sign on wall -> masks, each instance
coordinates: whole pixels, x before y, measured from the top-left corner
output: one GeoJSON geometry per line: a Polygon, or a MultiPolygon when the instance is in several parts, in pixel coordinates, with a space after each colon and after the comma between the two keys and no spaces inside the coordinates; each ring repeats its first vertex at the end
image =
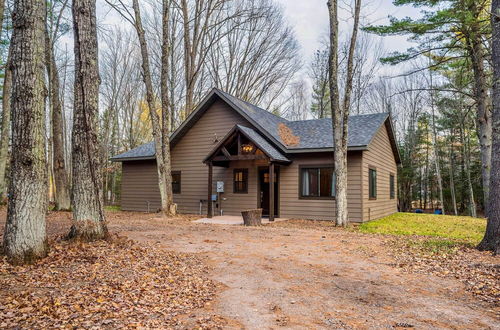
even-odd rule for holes
{"type": "Polygon", "coordinates": [[[224,182],[222,181],[217,181],[217,185],[216,189],[218,190],[215,190],[219,193],[223,193],[224,191],[224,182]]]}

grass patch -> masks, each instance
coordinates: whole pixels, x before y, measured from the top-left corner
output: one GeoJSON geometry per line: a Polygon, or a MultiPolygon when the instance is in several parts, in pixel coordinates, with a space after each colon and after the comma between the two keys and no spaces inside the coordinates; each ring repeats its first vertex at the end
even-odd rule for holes
{"type": "Polygon", "coordinates": [[[105,210],[107,211],[111,211],[114,212],[121,211],[121,207],[118,205],[107,205],[109,206],[105,206],[105,210]]]}
{"type": "MultiPolygon", "coordinates": [[[[471,244],[478,244],[482,238],[484,234],[486,226],[486,220],[482,218],[476,218],[465,216],[448,216],[428,214],[402,213],[395,213],[395,214],[373,221],[361,224],[359,230],[366,233],[375,233],[395,235],[412,235],[440,237],[471,244]]],[[[430,240],[428,244],[435,244],[434,248],[441,248],[454,243],[449,241],[435,240],[430,240]]]]}

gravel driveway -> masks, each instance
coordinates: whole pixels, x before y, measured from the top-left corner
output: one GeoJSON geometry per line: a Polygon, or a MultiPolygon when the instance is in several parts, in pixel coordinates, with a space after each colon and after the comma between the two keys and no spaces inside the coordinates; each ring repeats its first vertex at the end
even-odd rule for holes
{"type": "MultiPolygon", "coordinates": [[[[364,234],[337,229],[274,227],[249,228],[240,226],[201,224],[192,223],[193,217],[166,220],[156,218],[150,214],[123,212],[108,212],[109,230],[141,242],[153,242],[168,250],[200,254],[211,268],[210,277],[222,284],[217,300],[203,312],[223,317],[226,328],[267,329],[284,327],[297,329],[312,328],[392,328],[396,327],[437,328],[500,329],[499,311],[466,292],[462,283],[455,279],[441,278],[430,275],[409,274],[392,265],[394,261],[389,255],[383,236],[364,234]]],[[[66,232],[69,227],[70,213],[51,213],[48,219],[48,230],[50,236],[66,232]]]]}

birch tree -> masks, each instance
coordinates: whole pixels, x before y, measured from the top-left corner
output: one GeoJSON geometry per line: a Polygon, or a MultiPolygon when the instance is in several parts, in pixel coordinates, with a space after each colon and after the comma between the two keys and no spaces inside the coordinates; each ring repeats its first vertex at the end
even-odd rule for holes
{"type": "Polygon", "coordinates": [[[73,223],[68,237],[86,240],[104,239],[108,233],[105,219],[101,167],[99,155],[98,124],[99,94],[98,48],[96,18],[96,0],[73,0],[72,7],[74,34],[75,71],[72,142],[72,173],[73,223]]]}
{"type": "Polygon", "coordinates": [[[46,94],[44,80],[44,32],[45,2],[36,0],[16,0],[14,4],[13,19],[13,34],[11,43],[12,97],[11,103],[12,125],[12,148],[17,151],[12,154],[10,168],[12,174],[10,182],[8,208],[4,237],[4,250],[10,262],[15,263],[29,263],[43,257],[47,254],[47,243],[45,217],[47,206],[47,181],[45,143],[45,100],[46,94]]]}
{"type": "Polygon", "coordinates": [[[336,0],[328,1],[330,24],[330,48],[329,67],[330,91],[332,115],[332,123],[334,142],[334,163],[336,179],[336,224],[340,226],[347,226],[348,222],[347,195],[347,154],[348,122],[354,71],[354,55],[359,24],[361,5],[361,0],[355,0],[353,29],[350,41],[347,63],[347,73],[343,101],[341,106],[339,103],[338,72],[338,16],[338,5],[336,0]]]}

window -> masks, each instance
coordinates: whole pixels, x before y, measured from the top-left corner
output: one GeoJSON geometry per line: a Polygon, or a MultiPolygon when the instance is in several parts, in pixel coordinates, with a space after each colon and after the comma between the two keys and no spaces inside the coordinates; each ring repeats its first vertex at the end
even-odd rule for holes
{"type": "Polygon", "coordinates": [[[300,197],[304,198],[323,199],[331,199],[335,197],[335,175],[332,167],[326,166],[322,167],[301,167],[300,172],[300,197]]]}
{"type": "Polygon", "coordinates": [[[392,174],[390,174],[390,198],[393,199],[395,198],[395,176],[392,174]]]}
{"type": "Polygon", "coordinates": [[[376,199],[377,197],[377,174],[376,169],[372,168],[370,168],[369,171],[369,198],[372,199],[376,199]]]}
{"type": "Polygon", "coordinates": [[[233,192],[236,193],[247,193],[248,191],[248,169],[234,169],[234,183],[233,192]]]}
{"type": "Polygon", "coordinates": [[[179,171],[172,171],[172,192],[175,194],[180,194],[181,192],[181,172],[179,171]]]}

